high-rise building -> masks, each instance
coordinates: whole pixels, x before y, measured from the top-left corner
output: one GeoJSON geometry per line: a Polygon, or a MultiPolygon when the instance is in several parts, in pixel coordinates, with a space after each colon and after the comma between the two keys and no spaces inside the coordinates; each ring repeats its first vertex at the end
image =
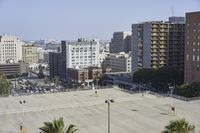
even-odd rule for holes
{"type": "Polygon", "coordinates": [[[110,47],[110,53],[115,53],[124,52],[128,53],[127,52],[131,51],[131,32],[125,31],[127,32],[114,32],[113,37],[111,40],[110,47]]]}
{"type": "Polygon", "coordinates": [[[66,60],[66,41],[61,41],[61,51],[59,48],[57,52],[49,52],[49,67],[50,77],[51,79],[55,77],[59,77],[62,80],[66,80],[67,71],[66,68],[67,70],[66,63],[67,65],[66,60]]]}
{"type": "Polygon", "coordinates": [[[186,84],[189,84],[193,82],[200,82],[200,12],[193,12],[189,13],[186,13],[186,18],[185,35],[185,59],[184,76],[184,80],[186,84]]]}
{"type": "Polygon", "coordinates": [[[24,62],[29,64],[38,63],[38,55],[37,48],[38,50],[37,46],[33,45],[23,45],[22,48],[22,59],[24,62]]]}
{"type": "Polygon", "coordinates": [[[184,70],[184,57],[185,39],[185,18],[183,17],[170,17],[169,20],[170,24],[169,35],[168,58],[168,66],[176,67],[180,69],[180,70],[184,70]]]}
{"type": "Polygon", "coordinates": [[[12,36],[2,35],[4,36],[0,36],[0,64],[4,64],[10,62],[19,63],[17,62],[22,60],[22,46],[24,43],[17,38],[18,37],[12,36]]]}
{"type": "Polygon", "coordinates": [[[169,22],[159,21],[154,21],[141,23],[132,25],[132,42],[131,40],[132,46],[132,71],[133,73],[139,69],[144,68],[153,68],[157,69],[162,67],[169,66],[177,67],[183,70],[184,54],[184,18],[182,17],[173,17],[169,19],[169,22]]]}

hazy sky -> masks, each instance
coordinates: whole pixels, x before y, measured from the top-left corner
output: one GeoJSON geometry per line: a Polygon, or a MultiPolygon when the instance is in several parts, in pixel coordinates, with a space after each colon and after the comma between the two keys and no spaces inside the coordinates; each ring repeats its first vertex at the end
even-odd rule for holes
{"type": "Polygon", "coordinates": [[[172,14],[172,7],[174,10],[174,15],[179,16],[184,16],[185,12],[196,11],[200,11],[200,0],[0,0],[0,34],[6,34],[17,35],[19,38],[27,40],[30,39],[38,39],[42,38],[53,39],[65,39],[69,40],[78,38],[79,37],[93,38],[106,39],[110,39],[114,31],[124,31],[131,30],[131,24],[151,20],[167,20],[172,14]]]}

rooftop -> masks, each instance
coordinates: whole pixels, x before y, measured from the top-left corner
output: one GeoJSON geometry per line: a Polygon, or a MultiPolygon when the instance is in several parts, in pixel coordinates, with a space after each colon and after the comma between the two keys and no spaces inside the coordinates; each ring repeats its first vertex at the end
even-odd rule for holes
{"type": "Polygon", "coordinates": [[[169,123],[169,121],[180,118],[184,118],[196,126],[196,131],[200,131],[199,119],[200,113],[200,100],[188,102],[168,98],[166,97],[159,97],[145,93],[143,97],[141,94],[132,94],[122,91],[118,89],[104,89],[98,91],[98,95],[95,95],[93,90],[67,92],[63,93],[45,94],[24,96],[18,97],[0,98],[0,133],[15,133],[19,130],[19,126],[22,121],[22,105],[19,104],[19,100],[27,100],[24,109],[25,112],[24,117],[24,123],[25,127],[30,133],[34,133],[39,132],[38,128],[43,126],[43,122],[52,120],[55,118],[63,117],[66,124],[75,124],[79,129],[80,133],[107,133],[107,104],[105,104],[105,99],[114,99],[115,103],[111,103],[111,133],[143,133],[148,131],[148,133],[158,133],[163,130],[165,125],[169,123]],[[170,107],[171,103],[175,106],[177,111],[175,116],[170,113],[170,107]]]}

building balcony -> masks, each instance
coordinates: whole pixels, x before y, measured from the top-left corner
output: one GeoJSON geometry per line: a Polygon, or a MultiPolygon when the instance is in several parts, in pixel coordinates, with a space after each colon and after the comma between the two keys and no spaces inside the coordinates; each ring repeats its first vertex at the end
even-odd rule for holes
{"type": "Polygon", "coordinates": [[[154,57],[153,56],[152,61],[158,61],[158,58],[154,57]]]}
{"type": "Polygon", "coordinates": [[[161,53],[166,53],[168,51],[161,49],[163,50],[160,50],[161,53]]]}
{"type": "Polygon", "coordinates": [[[165,37],[161,37],[160,40],[167,40],[167,38],[165,37]]]}
{"type": "Polygon", "coordinates": [[[165,33],[160,33],[160,36],[164,37],[162,36],[167,36],[167,34],[165,33]]]}
{"type": "Polygon", "coordinates": [[[159,34],[157,33],[152,33],[151,36],[159,36],[159,34]]]}
{"type": "Polygon", "coordinates": [[[150,56],[154,57],[158,57],[158,54],[153,54],[150,56]]]}
{"type": "Polygon", "coordinates": [[[164,29],[160,29],[160,32],[168,32],[168,30],[164,29]]]}
{"type": "Polygon", "coordinates": [[[153,65],[152,63],[152,68],[157,69],[159,67],[157,65],[153,65]]]}
{"type": "Polygon", "coordinates": [[[160,61],[166,61],[166,58],[160,58],[160,61]]]}
{"type": "Polygon", "coordinates": [[[160,57],[166,57],[168,55],[164,54],[160,54],[160,57]]]}
{"type": "Polygon", "coordinates": [[[155,50],[151,50],[151,53],[157,53],[159,51],[155,50]]]}
{"type": "Polygon", "coordinates": [[[160,48],[161,49],[166,49],[166,46],[165,45],[161,45],[160,48]]]}
{"type": "Polygon", "coordinates": [[[160,44],[166,45],[167,43],[167,41],[165,40],[160,40],[160,42],[159,40],[160,44]]]}
{"type": "Polygon", "coordinates": [[[157,37],[152,37],[151,40],[159,40],[159,38],[157,37]]]}
{"type": "Polygon", "coordinates": [[[168,25],[160,25],[160,28],[168,29],[168,25]]]}
{"type": "Polygon", "coordinates": [[[155,45],[154,45],[150,48],[153,49],[158,49],[160,48],[155,45]]]}
{"type": "Polygon", "coordinates": [[[159,30],[157,29],[152,29],[152,32],[159,32],[159,30]]]}
{"type": "Polygon", "coordinates": [[[152,28],[159,28],[159,26],[155,24],[154,25],[153,23],[152,28]]]}

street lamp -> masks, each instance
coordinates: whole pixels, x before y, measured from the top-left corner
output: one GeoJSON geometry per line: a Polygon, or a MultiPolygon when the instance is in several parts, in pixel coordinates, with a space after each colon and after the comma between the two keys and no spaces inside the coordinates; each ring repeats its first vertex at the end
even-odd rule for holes
{"type": "Polygon", "coordinates": [[[142,87],[139,82],[138,86],[139,90],[139,93],[142,93],[142,96],[144,96],[143,92],[142,87]]]}
{"type": "Polygon", "coordinates": [[[174,114],[175,111],[175,108],[172,104],[173,91],[175,88],[175,82],[174,85],[170,85],[169,83],[169,87],[171,98],[171,110],[174,114]]]}
{"type": "Polygon", "coordinates": [[[23,128],[23,124],[24,114],[24,106],[26,102],[25,100],[20,100],[19,102],[22,106],[22,122],[20,126],[20,127],[21,132],[23,128]]]}
{"type": "Polygon", "coordinates": [[[108,133],[110,133],[110,103],[113,103],[115,101],[112,99],[108,99],[104,101],[106,102],[105,103],[109,104],[108,105],[108,133]]]}

